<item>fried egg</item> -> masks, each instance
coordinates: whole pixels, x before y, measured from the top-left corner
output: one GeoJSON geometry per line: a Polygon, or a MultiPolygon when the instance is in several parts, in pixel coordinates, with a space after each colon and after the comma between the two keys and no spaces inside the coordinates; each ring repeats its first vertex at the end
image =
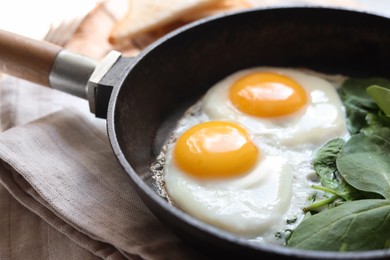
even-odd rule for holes
{"type": "Polygon", "coordinates": [[[253,142],[245,129],[236,123],[223,121],[210,121],[198,124],[185,131],[168,151],[166,159],[167,164],[165,181],[168,194],[179,207],[193,216],[213,225],[236,234],[248,237],[253,237],[265,231],[277,221],[287,209],[291,200],[291,188],[292,170],[283,157],[279,156],[266,156],[261,149],[253,142]]]}
{"type": "Polygon", "coordinates": [[[317,144],[322,143],[324,139],[328,140],[346,134],[343,126],[344,116],[343,106],[336,90],[341,83],[342,77],[338,82],[334,82],[309,71],[287,68],[259,67],[239,71],[223,79],[212,87],[205,95],[202,105],[202,111],[212,120],[232,120],[240,123],[254,133],[262,136],[266,135],[273,138],[275,142],[282,145],[309,144],[313,143],[317,144]]]}
{"type": "Polygon", "coordinates": [[[317,149],[334,137],[344,136],[347,132],[344,109],[337,94],[337,82],[329,81],[322,75],[294,69],[265,67],[243,70],[231,75],[214,85],[197,104],[190,108],[178,124],[164,150],[163,186],[167,196],[172,203],[190,215],[218,228],[246,238],[275,243],[275,233],[286,228],[287,219],[297,218],[296,225],[303,217],[302,209],[306,204],[310,191],[311,177],[315,174],[311,165],[311,161],[317,149]]]}

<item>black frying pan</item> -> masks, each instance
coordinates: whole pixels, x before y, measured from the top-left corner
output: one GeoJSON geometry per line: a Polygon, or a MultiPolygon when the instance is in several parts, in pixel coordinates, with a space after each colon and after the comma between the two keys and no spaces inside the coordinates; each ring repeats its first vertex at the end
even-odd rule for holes
{"type": "Polygon", "coordinates": [[[275,257],[286,259],[297,258],[332,259],[365,259],[390,258],[390,250],[345,253],[308,251],[250,242],[200,222],[169,204],[155,193],[149,168],[178,119],[186,108],[203,95],[208,88],[222,78],[238,70],[253,66],[273,66],[306,67],[323,73],[339,73],[352,76],[373,76],[390,77],[390,19],[356,11],[322,8],[295,8],[257,9],[199,21],[169,34],[150,46],[135,58],[126,58],[114,53],[96,65],[94,61],[74,56],[52,46],[38,46],[39,51],[23,51],[19,48],[30,48],[37,43],[15,47],[15,42],[20,45],[24,40],[3,32],[0,35],[0,66],[8,73],[72,93],[90,100],[92,113],[107,119],[108,134],[114,152],[144,202],[160,220],[171,227],[181,237],[200,250],[212,252],[212,257],[223,256],[250,258],[275,257]],[[21,52],[35,60],[29,68],[20,64],[21,52]]]}

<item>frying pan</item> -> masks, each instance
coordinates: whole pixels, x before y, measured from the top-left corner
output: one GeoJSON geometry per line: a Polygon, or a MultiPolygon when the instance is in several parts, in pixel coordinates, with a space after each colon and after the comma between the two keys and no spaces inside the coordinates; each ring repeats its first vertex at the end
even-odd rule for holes
{"type": "Polygon", "coordinates": [[[282,259],[382,259],[390,257],[390,250],[342,253],[319,251],[309,251],[251,242],[203,223],[172,206],[155,192],[149,168],[183,112],[206,92],[209,87],[224,77],[238,70],[254,66],[306,67],[324,73],[339,73],[356,77],[371,76],[390,77],[390,19],[373,14],[349,10],[317,7],[286,7],[280,8],[255,9],[202,19],[169,34],[149,46],[136,57],[125,57],[114,51],[98,62],[52,45],[46,44],[2,31],[0,35],[0,67],[7,73],[86,98],[90,101],[91,112],[107,120],[107,131],[113,151],[143,201],[156,216],[187,242],[203,252],[212,252],[211,257],[239,257],[248,258],[275,257],[282,259]]]}

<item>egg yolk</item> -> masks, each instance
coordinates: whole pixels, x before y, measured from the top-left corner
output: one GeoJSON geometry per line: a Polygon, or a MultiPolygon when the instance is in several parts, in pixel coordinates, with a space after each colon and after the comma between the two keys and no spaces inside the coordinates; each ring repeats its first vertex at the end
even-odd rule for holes
{"type": "Polygon", "coordinates": [[[273,117],[282,116],[294,113],[306,105],[307,101],[307,96],[303,87],[298,83],[292,79],[286,76],[271,72],[259,72],[247,75],[241,78],[232,85],[229,92],[229,96],[230,100],[235,107],[241,111],[247,114],[259,117],[273,117]]]}
{"type": "Polygon", "coordinates": [[[187,174],[194,177],[204,179],[221,179],[233,177],[241,175],[249,171],[253,168],[257,160],[259,153],[257,147],[253,144],[244,128],[234,123],[218,121],[212,121],[199,124],[189,129],[178,138],[173,154],[174,161],[179,168],[187,174]]]}

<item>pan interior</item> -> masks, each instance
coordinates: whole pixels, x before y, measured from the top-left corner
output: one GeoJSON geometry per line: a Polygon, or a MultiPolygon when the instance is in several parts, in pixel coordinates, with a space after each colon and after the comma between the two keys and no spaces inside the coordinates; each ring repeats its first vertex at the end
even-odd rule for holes
{"type": "MultiPolygon", "coordinates": [[[[334,73],[360,77],[367,76],[390,77],[390,20],[386,18],[347,10],[307,7],[294,8],[260,9],[237,13],[218,18],[201,21],[168,35],[144,51],[136,60],[127,76],[114,91],[112,99],[113,109],[109,113],[109,123],[116,138],[111,138],[114,150],[119,156],[122,165],[139,191],[147,206],[161,219],[187,238],[194,238],[200,244],[202,240],[213,245],[218,245],[229,251],[228,245],[233,245],[229,250],[255,256],[277,254],[285,258],[308,257],[340,259],[345,257],[341,254],[324,254],[320,252],[299,252],[292,253],[288,250],[275,251],[235,241],[229,241],[216,231],[205,228],[201,230],[177,210],[170,210],[168,204],[157,198],[153,191],[153,185],[148,168],[155,159],[173,127],[184,111],[204,94],[210,86],[226,76],[241,69],[257,66],[303,67],[324,73],[334,73]]],[[[389,257],[388,253],[379,252],[366,256],[370,258],[389,257]]],[[[366,255],[357,253],[346,256],[363,259],[366,255]]]]}

